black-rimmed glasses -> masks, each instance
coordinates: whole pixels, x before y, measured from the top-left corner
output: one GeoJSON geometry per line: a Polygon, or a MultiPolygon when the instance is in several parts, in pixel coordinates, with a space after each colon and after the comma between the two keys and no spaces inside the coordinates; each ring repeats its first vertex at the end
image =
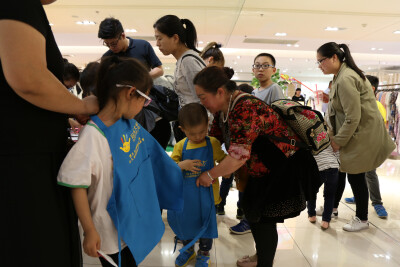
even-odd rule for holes
{"type": "Polygon", "coordinates": [[[103,41],[103,45],[109,47],[116,47],[118,43],[122,36],[122,33],[121,33],[118,38],[117,40],[107,43],[108,42],[103,41]]]}
{"type": "Polygon", "coordinates": [[[274,68],[274,67],[273,65],[265,64],[253,64],[252,67],[254,69],[262,69],[264,70],[270,68],[274,68]]]}
{"type": "Polygon", "coordinates": [[[316,64],[319,65],[321,65],[324,60],[328,58],[326,57],[324,58],[323,58],[319,60],[317,60],[316,64]]]}

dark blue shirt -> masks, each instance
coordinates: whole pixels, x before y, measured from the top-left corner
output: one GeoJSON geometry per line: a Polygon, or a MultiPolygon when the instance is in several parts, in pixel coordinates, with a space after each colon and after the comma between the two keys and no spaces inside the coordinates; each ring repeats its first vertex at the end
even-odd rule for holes
{"type": "Polygon", "coordinates": [[[126,57],[133,58],[137,59],[147,66],[149,70],[162,65],[161,61],[159,59],[156,55],[150,43],[144,40],[138,39],[134,39],[127,37],[129,40],[129,46],[125,52],[121,51],[121,52],[115,54],[110,50],[106,52],[103,56],[109,56],[116,55],[122,57],[126,57]]]}

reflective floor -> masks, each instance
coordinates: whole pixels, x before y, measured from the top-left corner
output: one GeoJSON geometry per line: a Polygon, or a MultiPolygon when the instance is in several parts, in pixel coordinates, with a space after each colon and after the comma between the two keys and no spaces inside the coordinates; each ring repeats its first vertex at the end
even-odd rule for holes
{"type": "MultiPolygon", "coordinates": [[[[282,224],[278,224],[279,242],[274,266],[321,266],[325,267],[336,266],[366,267],[379,266],[400,266],[400,160],[388,160],[376,171],[379,177],[382,197],[384,205],[389,215],[387,219],[381,219],[377,216],[373,207],[369,206],[369,213],[370,229],[355,233],[343,232],[342,227],[354,214],[355,205],[342,203],[339,207],[339,218],[331,221],[331,228],[326,231],[321,230],[319,224],[321,217],[317,217],[318,221],[315,225],[308,222],[306,210],[299,217],[287,220],[282,224]]],[[[238,194],[236,190],[232,188],[227,199],[226,215],[218,217],[218,224],[219,238],[214,241],[211,257],[211,266],[236,266],[236,260],[245,255],[252,255],[255,251],[253,239],[251,233],[243,235],[234,235],[230,233],[228,228],[238,223],[235,217],[238,194]]],[[[174,262],[178,252],[173,253],[174,245],[173,239],[174,235],[167,223],[166,216],[164,211],[164,221],[166,225],[166,231],[161,241],[139,266],[174,266],[174,262]]],[[[84,255],[84,267],[100,265],[98,259],[84,255]]],[[[352,196],[350,185],[347,184],[343,198],[352,196]]],[[[323,205],[322,188],[318,196],[318,205],[323,205]]],[[[194,260],[187,266],[194,266],[194,260]]]]}

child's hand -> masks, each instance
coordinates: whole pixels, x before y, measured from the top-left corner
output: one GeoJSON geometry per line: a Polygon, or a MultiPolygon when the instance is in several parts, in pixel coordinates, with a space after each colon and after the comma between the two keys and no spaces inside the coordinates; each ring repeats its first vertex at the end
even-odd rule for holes
{"type": "Polygon", "coordinates": [[[84,237],[83,246],[84,252],[88,255],[92,257],[99,257],[97,251],[98,250],[100,250],[101,240],[99,235],[95,229],[92,230],[88,232],[85,232],[84,237]]]}
{"type": "Polygon", "coordinates": [[[181,169],[193,172],[201,171],[200,170],[199,166],[200,168],[202,165],[201,160],[186,160],[179,162],[179,164],[178,164],[181,169]]]}

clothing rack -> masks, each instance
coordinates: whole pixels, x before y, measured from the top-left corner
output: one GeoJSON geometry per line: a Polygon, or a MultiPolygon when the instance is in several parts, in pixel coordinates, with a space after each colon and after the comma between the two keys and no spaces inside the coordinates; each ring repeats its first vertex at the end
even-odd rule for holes
{"type": "Polygon", "coordinates": [[[400,91],[400,83],[396,83],[398,84],[391,84],[383,85],[379,85],[376,91],[377,92],[387,92],[396,91],[400,91]],[[383,87],[385,88],[382,88],[383,87]]]}

